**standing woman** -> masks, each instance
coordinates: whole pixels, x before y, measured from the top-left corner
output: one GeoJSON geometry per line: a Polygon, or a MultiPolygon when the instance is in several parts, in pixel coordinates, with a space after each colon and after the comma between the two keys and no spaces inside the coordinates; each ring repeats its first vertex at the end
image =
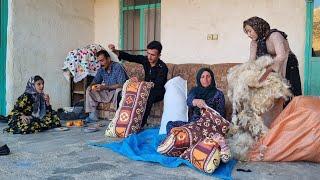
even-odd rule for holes
{"type": "Polygon", "coordinates": [[[8,123],[9,127],[5,129],[8,132],[16,134],[26,134],[38,132],[52,128],[59,127],[61,126],[60,121],[58,117],[52,109],[50,103],[50,99],[48,94],[44,94],[44,81],[42,77],[37,75],[30,78],[27,84],[25,91],[18,99],[12,111],[10,112],[8,117],[9,119],[8,123]]]}
{"type": "Polygon", "coordinates": [[[291,86],[291,90],[294,96],[302,95],[301,84],[299,72],[298,61],[295,55],[291,50],[288,42],[286,33],[283,32],[276,29],[270,29],[270,25],[263,19],[255,16],[248,19],[243,22],[243,29],[246,34],[252,39],[250,47],[250,60],[255,60],[259,57],[265,55],[270,55],[274,60],[274,64],[268,67],[264,75],[260,79],[260,83],[266,79],[270,72],[277,72],[288,80],[291,86]]]}

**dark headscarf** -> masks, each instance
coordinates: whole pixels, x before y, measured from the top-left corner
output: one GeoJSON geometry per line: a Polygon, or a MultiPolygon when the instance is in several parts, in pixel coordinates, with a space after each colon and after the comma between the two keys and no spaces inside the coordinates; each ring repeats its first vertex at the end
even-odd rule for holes
{"type": "Polygon", "coordinates": [[[26,86],[25,93],[33,95],[32,96],[34,101],[33,105],[33,109],[32,116],[36,117],[37,118],[42,119],[46,113],[46,106],[45,102],[44,95],[43,93],[39,93],[36,91],[35,84],[36,81],[40,80],[44,81],[42,80],[44,79],[39,76],[32,76],[28,81],[26,86]]]}
{"type": "Polygon", "coordinates": [[[278,32],[282,34],[282,35],[286,40],[287,36],[286,33],[283,32],[276,29],[270,29],[270,26],[268,22],[263,19],[259,17],[255,16],[248,19],[243,22],[243,29],[245,32],[245,26],[248,25],[252,27],[253,29],[257,34],[258,35],[257,44],[258,45],[257,50],[256,56],[258,57],[263,56],[268,54],[266,43],[266,39],[274,32],[278,32]]]}
{"type": "Polygon", "coordinates": [[[213,71],[209,68],[202,68],[197,72],[196,79],[197,86],[192,89],[191,92],[194,92],[196,96],[195,98],[197,99],[201,99],[206,100],[213,97],[216,93],[217,89],[216,87],[214,75],[213,71]],[[206,88],[202,86],[200,81],[201,77],[201,76],[205,71],[209,72],[210,76],[211,74],[211,80],[212,78],[211,84],[207,87],[206,88]]]}

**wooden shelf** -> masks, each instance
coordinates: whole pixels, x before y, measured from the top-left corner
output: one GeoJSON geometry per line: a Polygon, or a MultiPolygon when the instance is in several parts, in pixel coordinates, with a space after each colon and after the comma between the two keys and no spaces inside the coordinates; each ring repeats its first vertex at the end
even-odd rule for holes
{"type": "Polygon", "coordinates": [[[73,81],[73,77],[71,77],[70,89],[71,91],[71,97],[70,102],[71,106],[75,106],[77,104],[84,104],[85,99],[85,95],[87,87],[89,86],[92,81],[94,77],[90,76],[87,76],[87,77],[80,81],[81,82],[74,83],[73,81]]]}
{"type": "Polygon", "coordinates": [[[85,93],[85,91],[73,91],[74,94],[80,94],[84,95],[85,93]]]}

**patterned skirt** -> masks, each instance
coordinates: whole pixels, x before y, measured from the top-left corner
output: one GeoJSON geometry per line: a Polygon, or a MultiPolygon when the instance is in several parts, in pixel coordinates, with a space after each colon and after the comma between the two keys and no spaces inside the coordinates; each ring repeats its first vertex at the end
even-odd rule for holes
{"type": "Polygon", "coordinates": [[[53,128],[60,127],[61,125],[59,117],[56,115],[52,115],[51,113],[47,113],[42,119],[34,118],[31,119],[29,123],[26,123],[21,120],[21,116],[15,115],[11,115],[13,116],[9,117],[9,121],[8,123],[9,127],[4,129],[4,131],[15,134],[27,134],[40,132],[46,130],[53,128]]]}

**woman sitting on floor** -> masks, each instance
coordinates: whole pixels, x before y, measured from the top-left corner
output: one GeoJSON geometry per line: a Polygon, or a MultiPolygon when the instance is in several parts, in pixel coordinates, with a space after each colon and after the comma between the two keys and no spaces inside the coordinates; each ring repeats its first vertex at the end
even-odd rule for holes
{"type": "Polygon", "coordinates": [[[8,123],[9,127],[5,129],[8,132],[16,134],[26,134],[38,132],[52,128],[61,127],[60,120],[56,114],[52,109],[50,103],[50,99],[48,94],[44,94],[43,90],[44,88],[44,81],[42,77],[37,75],[30,78],[27,84],[25,91],[18,99],[14,107],[14,109],[10,112],[8,117],[9,119],[8,123]]]}
{"type": "Polygon", "coordinates": [[[225,100],[223,92],[217,89],[215,83],[214,74],[211,69],[207,68],[201,68],[197,73],[196,80],[197,86],[190,90],[190,91],[187,98],[187,104],[191,113],[191,115],[189,118],[188,122],[176,121],[169,121],[166,127],[167,127],[167,133],[169,133],[172,128],[181,126],[191,122],[197,121],[200,117],[200,109],[208,106],[212,108],[218,112],[221,116],[225,118],[225,100]]]}

